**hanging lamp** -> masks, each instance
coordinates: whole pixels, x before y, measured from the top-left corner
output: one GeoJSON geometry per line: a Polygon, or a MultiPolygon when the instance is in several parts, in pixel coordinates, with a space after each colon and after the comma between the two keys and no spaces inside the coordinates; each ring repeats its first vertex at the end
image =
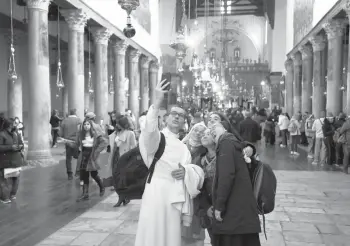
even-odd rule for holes
{"type": "Polygon", "coordinates": [[[56,85],[59,90],[59,91],[63,88],[65,87],[63,80],[61,58],[60,38],[60,29],[59,6],[57,9],[57,74],[56,85]]]}
{"type": "Polygon", "coordinates": [[[111,95],[115,93],[114,88],[114,86],[113,75],[110,75],[109,84],[109,94],[111,94],[111,95]]]}
{"type": "Polygon", "coordinates": [[[131,21],[130,15],[132,11],[136,10],[137,8],[140,4],[139,0],[118,0],[118,3],[121,7],[123,9],[127,12],[127,25],[124,29],[123,32],[126,37],[131,38],[135,36],[136,32],[135,28],[132,26],[131,21]]]}
{"type": "Polygon", "coordinates": [[[15,83],[18,77],[16,72],[15,57],[14,38],[13,18],[13,5],[12,0],[8,0],[10,1],[10,6],[11,24],[11,33],[10,53],[11,53],[10,56],[9,60],[8,73],[9,79],[11,79],[13,83],[15,83]]]}
{"type": "Polygon", "coordinates": [[[88,26],[88,90],[89,94],[93,94],[94,92],[92,80],[91,65],[91,41],[90,30],[88,26]]]}

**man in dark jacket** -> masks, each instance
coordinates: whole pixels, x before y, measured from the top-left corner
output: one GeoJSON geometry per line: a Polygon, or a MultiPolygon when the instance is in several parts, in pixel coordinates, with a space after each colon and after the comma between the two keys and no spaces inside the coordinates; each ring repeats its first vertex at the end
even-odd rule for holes
{"type": "Polygon", "coordinates": [[[65,143],[66,153],[66,167],[68,178],[68,180],[73,180],[72,161],[73,157],[76,156],[77,149],[76,148],[74,143],[76,142],[79,130],[82,123],[80,118],[77,117],[76,113],[76,109],[71,109],[70,111],[70,115],[62,121],[60,130],[60,134],[64,139],[68,140],[66,144],[65,143]]]}
{"type": "Polygon", "coordinates": [[[261,129],[260,125],[256,121],[252,119],[251,113],[245,111],[245,119],[242,121],[241,122],[239,126],[239,131],[240,135],[244,140],[253,144],[256,144],[260,139],[261,141],[261,129]]]}
{"type": "Polygon", "coordinates": [[[221,123],[213,125],[211,132],[217,145],[217,153],[216,172],[213,184],[213,197],[212,195],[214,214],[214,218],[212,226],[213,236],[213,246],[260,246],[259,234],[261,231],[256,202],[253,192],[252,185],[247,165],[244,159],[242,152],[245,144],[241,142],[232,134],[227,132],[221,123]]]}
{"type": "Polygon", "coordinates": [[[5,176],[5,169],[10,168],[20,168],[23,164],[23,156],[21,152],[23,150],[24,146],[22,138],[18,133],[14,124],[14,119],[5,119],[3,123],[3,129],[0,133],[0,186],[2,193],[2,197],[0,197],[1,203],[9,203],[16,198],[16,194],[18,189],[19,181],[19,176],[13,176],[8,179],[5,176]],[[9,187],[10,184],[11,190],[9,187]]]}

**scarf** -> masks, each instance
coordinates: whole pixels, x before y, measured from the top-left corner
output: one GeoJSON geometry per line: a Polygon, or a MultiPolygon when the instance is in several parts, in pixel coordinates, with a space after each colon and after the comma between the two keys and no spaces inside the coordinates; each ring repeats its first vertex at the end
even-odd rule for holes
{"type": "Polygon", "coordinates": [[[189,133],[186,135],[182,141],[183,143],[187,144],[191,147],[194,148],[202,146],[201,139],[196,139],[194,136],[193,131],[199,127],[204,127],[206,130],[207,128],[203,122],[201,122],[196,124],[191,128],[191,129],[189,133]]]}

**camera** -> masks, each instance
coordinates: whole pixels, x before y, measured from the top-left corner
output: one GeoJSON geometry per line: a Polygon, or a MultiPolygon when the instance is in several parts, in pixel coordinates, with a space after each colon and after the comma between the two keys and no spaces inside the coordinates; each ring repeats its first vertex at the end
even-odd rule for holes
{"type": "Polygon", "coordinates": [[[136,32],[135,28],[130,24],[127,24],[127,25],[123,30],[124,35],[128,38],[131,38],[135,36],[136,32]]]}

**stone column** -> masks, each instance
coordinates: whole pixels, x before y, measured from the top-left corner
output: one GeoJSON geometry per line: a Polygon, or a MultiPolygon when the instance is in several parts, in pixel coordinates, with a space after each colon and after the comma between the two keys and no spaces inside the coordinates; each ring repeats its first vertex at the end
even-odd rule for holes
{"type": "Polygon", "coordinates": [[[28,16],[28,70],[29,84],[28,88],[29,102],[29,113],[28,138],[28,152],[27,157],[28,165],[35,166],[45,166],[52,164],[53,160],[51,155],[49,139],[51,133],[49,123],[51,112],[50,113],[51,103],[50,81],[49,62],[49,57],[48,26],[48,6],[51,0],[27,0],[28,16]]]}
{"type": "Polygon", "coordinates": [[[299,49],[302,55],[302,95],[301,99],[302,103],[302,113],[303,113],[307,112],[312,113],[312,90],[313,68],[313,56],[312,48],[309,46],[304,46],[299,49]]]}
{"type": "Polygon", "coordinates": [[[150,104],[152,105],[155,101],[155,88],[158,82],[158,74],[159,66],[157,62],[152,62],[150,66],[150,79],[149,88],[150,94],[149,92],[150,100],[150,104]]]}
{"type": "Polygon", "coordinates": [[[85,89],[84,70],[84,28],[86,24],[87,20],[87,15],[80,9],[76,9],[72,10],[60,10],[65,19],[68,24],[69,29],[68,34],[68,78],[69,82],[67,87],[68,89],[68,105],[69,109],[77,109],[77,116],[82,119],[84,118],[84,93],[85,89]]]}
{"type": "Polygon", "coordinates": [[[125,84],[125,57],[127,46],[128,46],[124,40],[119,40],[121,41],[114,42],[113,45],[113,49],[115,62],[114,77],[115,88],[114,101],[114,109],[118,112],[125,112],[126,106],[126,94],[125,92],[128,85],[125,84]]]}
{"type": "Polygon", "coordinates": [[[327,23],[323,26],[327,34],[328,42],[328,51],[327,82],[327,97],[326,108],[327,112],[331,112],[335,116],[339,114],[342,110],[342,92],[340,89],[342,82],[342,57],[343,35],[344,35],[343,31],[345,23],[343,20],[333,20],[327,23]]]}
{"type": "Polygon", "coordinates": [[[293,102],[294,108],[293,114],[297,113],[297,112],[301,111],[301,94],[302,90],[301,86],[302,72],[302,64],[301,55],[298,51],[296,54],[292,55],[292,57],[294,68],[294,73],[293,92],[293,102]]]}
{"type": "MultiPolygon", "coordinates": [[[[348,52],[347,56],[348,62],[347,67],[348,65],[347,74],[347,82],[346,87],[347,85],[347,89],[346,96],[347,94],[346,103],[346,111],[347,115],[350,115],[350,48],[348,48],[348,52]]],[[[347,1],[347,4],[344,5],[344,9],[346,12],[350,23],[350,1],[347,1]]],[[[349,39],[350,37],[350,32],[349,34],[349,39]]]]}
{"type": "MultiPolygon", "coordinates": [[[[11,118],[18,117],[23,123],[23,98],[22,87],[23,83],[22,81],[22,77],[19,64],[19,56],[20,52],[19,47],[23,42],[26,37],[26,34],[20,30],[14,29],[13,37],[14,45],[15,64],[16,68],[17,80],[12,80],[8,75],[7,86],[7,116],[11,118]]],[[[10,58],[11,54],[10,46],[11,42],[11,35],[10,30],[5,29],[4,37],[6,42],[8,46],[7,58],[10,58]]],[[[7,64],[9,64],[9,59],[7,59],[7,64]]],[[[9,69],[8,65],[6,69],[9,69]]]]}
{"type": "Polygon", "coordinates": [[[140,90],[141,100],[140,109],[141,113],[149,109],[149,78],[150,74],[149,71],[151,59],[148,57],[142,57],[141,60],[141,69],[140,86],[140,90]]]}
{"type": "Polygon", "coordinates": [[[321,36],[316,36],[310,39],[313,49],[313,83],[312,106],[312,111],[316,119],[320,117],[320,112],[325,110],[325,103],[324,90],[325,92],[324,81],[322,63],[322,52],[325,48],[326,45],[324,36],[319,35],[321,36]]]}
{"type": "Polygon", "coordinates": [[[286,99],[286,104],[285,109],[286,107],[286,111],[291,117],[293,114],[293,82],[294,78],[293,67],[293,61],[290,59],[288,59],[285,63],[286,72],[286,76],[285,87],[286,91],[285,95],[286,99]]]}
{"type": "Polygon", "coordinates": [[[108,41],[111,34],[110,31],[105,28],[97,28],[93,30],[93,34],[95,43],[95,79],[94,83],[95,83],[94,100],[96,119],[96,121],[99,125],[103,120],[104,124],[108,122],[108,61],[108,57],[107,51],[108,45],[108,41]]]}
{"type": "Polygon", "coordinates": [[[140,77],[139,64],[139,60],[141,53],[137,50],[135,49],[130,51],[129,58],[130,69],[129,72],[129,108],[132,112],[137,120],[136,121],[137,123],[140,112],[139,113],[140,106],[139,108],[140,102],[139,98],[140,94],[140,77]]]}

